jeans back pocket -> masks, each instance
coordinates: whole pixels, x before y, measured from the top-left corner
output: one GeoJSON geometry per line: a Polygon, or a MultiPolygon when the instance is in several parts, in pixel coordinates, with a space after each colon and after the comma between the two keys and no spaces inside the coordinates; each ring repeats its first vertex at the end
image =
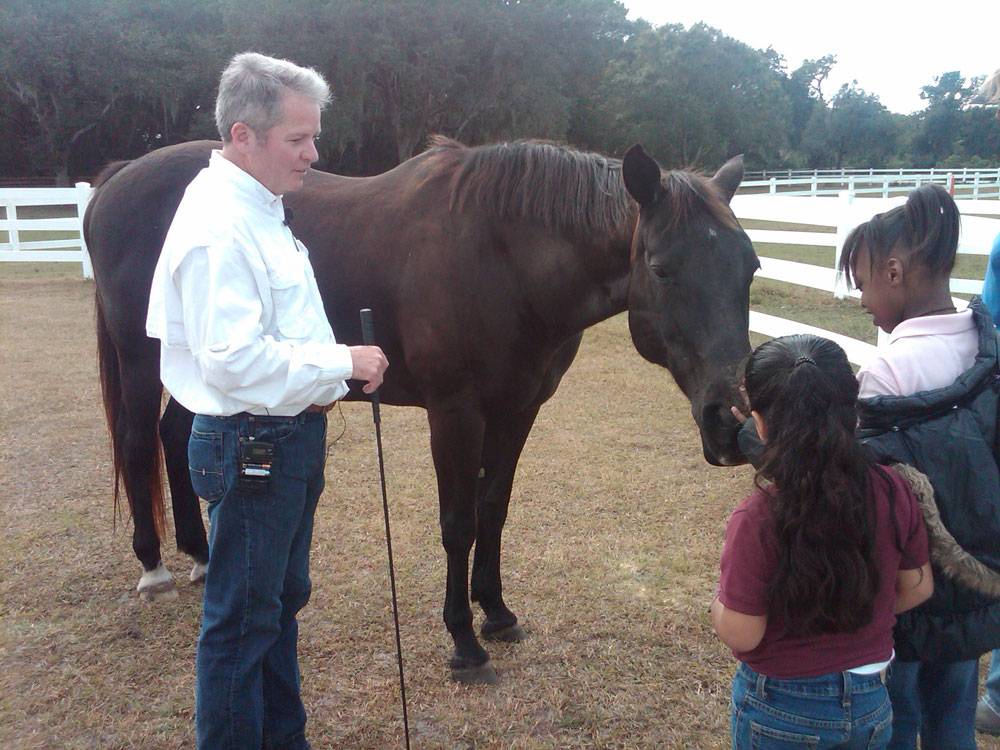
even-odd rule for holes
{"type": "Polygon", "coordinates": [[[223,435],[219,433],[209,433],[192,430],[188,445],[188,456],[189,468],[193,489],[198,496],[208,502],[218,501],[225,494],[225,482],[223,464],[223,435]]]}

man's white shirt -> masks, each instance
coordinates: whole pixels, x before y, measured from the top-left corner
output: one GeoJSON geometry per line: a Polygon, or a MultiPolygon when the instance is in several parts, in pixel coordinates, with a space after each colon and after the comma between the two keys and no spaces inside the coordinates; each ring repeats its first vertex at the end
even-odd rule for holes
{"type": "Polygon", "coordinates": [[[285,224],[282,200],[215,150],[208,165],[188,186],[169,230],[151,284],[146,333],[161,341],[161,380],[173,397],[193,413],[224,417],[241,412],[287,416],[296,415],[312,404],[329,404],[347,394],[346,381],[354,371],[348,347],[337,343],[326,316],[307,252],[285,224]]]}

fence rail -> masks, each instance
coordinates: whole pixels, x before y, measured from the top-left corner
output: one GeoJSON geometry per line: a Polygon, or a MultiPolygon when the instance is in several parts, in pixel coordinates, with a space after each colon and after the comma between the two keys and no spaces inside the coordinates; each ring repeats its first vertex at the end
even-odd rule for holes
{"type": "Polygon", "coordinates": [[[822,196],[836,195],[845,190],[856,195],[878,195],[884,198],[905,193],[924,184],[933,183],[943,185],[953,184],[957,196],[965,195],[975,199],[1000,197],[1000,168],[985,169],[943,170],[901,170],[832,171],[818,170],[795,173],[789,170],[787,175],[752,173],[741,183],[741,191],[758,192],[764,187],[769,194],[822,196]]]}
{"type": "MultiPolygon", "coordinates": [[[[731,204],[739,220],[746,222],[794,222],[804,228],[800,230],[750,228],[746,230],[755,246],[776,243],[830,248],[830,266],[821,266],[769,258],[765,247],[758,247],[761,264],[756,276],[826,291],[839,297],[860,296],[858,292],[849,290],[836,271],[837,254],[851,228],[879,213],[905,202],[905,196],[887,199],[858,197],[846,191],[836,198],[777,195],[736,195],[731,204]]],[[[994,238],[1000,233],[1000,201],[957,199],[956,203],[962,213],[962,226],[958,250],[960,254],[989,255],[994,238]]],[[[812,333],[830,338],[842,346],[853,363],[861,365],[869,360],[876,346],[794,321],[751,311],[750,330],[772,337],[797,333],[812,333]]],[[[983,286],[983,280],[953,278],[949,285],[954,294],[980,294],[983,286]]],[[[967,303],[956,297],[955,304],[961,310],[967,303]]]]}
{"type": "Polygon", "coordinates": [[[972,175],[979,174],[1000,180],[1000,167],[975,168],[971,167],[951,168],[855,168],[833,169],[791,169],[746,171],[745,178],[751,180],[768,179],[772,177],[787,180],[817,176],[828,177],[833,176],[845,179],[850,176],[868,176],[872,177],[922,175],[932,178],[954,174],[957,180],[967,181],[972,175]]]}
{"type": "Polygon", "coordinates": [[[81,264],[84,278],[93,278],[93,272],[82,231],[82,219],[92,191],[90,183],[82,182],[71,188],[0,188],[0,206],[4,211],[4,217],[0,219],[0,234],[6,233],[6,241],[0,241],[0,261],[53,262],[72,262],[81,264]],[[64,207],[69,215],[64,217],[40,218],[24,218],[18,215],[34,213],[41,208],[64,207]],[[51,235],[53,232],[64,236],[58,238],[30,239],[34,235],[51,235]]]}
{"type": "MultiPolygon", "coordinates": [[[[796,195],[783,191],[753,194],[742,193],[733,198],[732,207],[737,217],[746,223],[794,223],[798,229],[751,227],[746,232],[757,247],[762,260],[758,277],[800,285],[843,297],[858,293],[849,291],[835,271],[837,253],[850,229],[875,214],[902,203],[906,197],[863,197],[871,191],[856,185],[854,191],[840,190],[836,197],[796,195]],[[767,257],[766,245],[773,243],[830,248],[830,264],[822,266],[767,257]]],[[[81,229],[81,221],[91,190],[89,183],[79,183],[73,188],[46,188],[0,189],[0,205],[6,212],[0,220],[0,261],[56,261],[82,263],[84,278],[93,278],[93,273],[81,229]],[[37,207],[64,206],[73,215],[59,218],[20,218],[17,213],[37,213],[37,207]],[[68,238],[29,239],[40,232],[65,234],[68,238]]],[[[955,200],[962,214],[962,231],[958,251],[965,254],[988,255],[994,238],[1000,231],[1000,200],[988,200],[980,196],[955,200]]],[[[840,343],[853,363],[864,364],[876,347],[843,335],[751,310],[750,330],[769,336],[808,332],[824,336],[840,343]]],[[[982,279],[951,279],[951,291],[958,294],[976,294],[982,292],[982,279]]],[[[917,179],[948,179],[944,173],[930,174],[925,171],[917,179]]],[[[981,179],[983,171],[977,170],[971,179],[981,179]]],[[[782,184],[794,187],[797,177],[782,184]]],[[[957,299],[956,304],[964,306],[964,300],[957,299]]]]}

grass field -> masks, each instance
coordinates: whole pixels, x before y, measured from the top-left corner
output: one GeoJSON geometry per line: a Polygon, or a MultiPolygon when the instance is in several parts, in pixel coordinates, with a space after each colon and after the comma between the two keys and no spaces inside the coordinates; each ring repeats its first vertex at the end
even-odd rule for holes
{"type": "MultiPolygon", "coordinates": [[[[488,645],[502,682],[493,688],[465,688],[446,680],[450,640],[440,619],[445,577],[426,424],[421,409],[385,408],[382,415],[413,748],[459,750],[490,748],[728,748],[728,689],[734,661],[712,632],[706,609],[717,581],[717,565],[726,518],[752,483],[747,467],[719,469],[705,465],[686,402],[664,371],[642,361],[631,347],[623,315],[589,330],[579,356],[554,398],[542,410],[519,467],[504,544],[504,591],[531,636],[521,645],[488,645]]],[[[146,604],[133,591],[140,570],[131,552],[129,523],[112,524],[110,459],[96,376],[91,283],[79,280],[79,266],[0,264],[0,487],[0,747],[19,749],[193,748],[193,666],[200,611],[200,589],[185,582],[188,562],[167,539],[163,556],[180,580],[177,601],[146,604]]],[[[403,746],[374,436],[369,407],[352,403],[330,414],[331,451],[313,548],[314,598],[303,613],[300,650],[310,738],[315,748],[371,749],[403,746]]],[[[871,339],[871,325],[856,303],[767,281],[752,287],[753,307],[871,339]]],[[[1000,743],[982,738],[980,747],[999,750],[1000,743]]]]}

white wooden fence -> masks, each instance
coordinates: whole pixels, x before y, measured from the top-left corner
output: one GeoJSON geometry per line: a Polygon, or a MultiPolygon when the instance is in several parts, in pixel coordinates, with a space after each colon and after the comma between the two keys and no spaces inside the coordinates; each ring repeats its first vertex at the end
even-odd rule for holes
{"type": "MultiPolygon", "coordinates": [[[[804,227],[796,230],[751,228],[746,231],[755,244],[776,243],[828,248],[830,264],[821,266],[766,257],[766,248],[759,248],[761,265],[758,276],[817,289],[841,296],[851,295],[835,271],[837,253],[850,229],[874,215],[904,202],[905,196],[890,198],[864,198],[843,190],[837,197],[807,197],[786,194],[740,194],[733,199],[732,208],[741,221],[794,223],[804,227]]],[[[0,189],[0,206],[6,210],[6,217],[0,220],[0,240],[6,231],[8,241],[0,243],[0,261],[56,261],[82,263],[84,278],[94,277],[82,235],[81,221],[91,189],[88,183],[79,183],[73,188],[42,188],[0,189]],[[65,218],[18,218],[18,209],[39,206],[68,206],[67,212],[76,214],[65,218]],[[70,234],[71,239],[30,239],[30,235],[42,231],[70,234]]],[[[1000,200],[958,198],[957,203],[963,215],[959,253],[988,255],[994,238],[1000,231],[1000,200]]],[[[874,346],[842,335],[751,310],[750,330],[772,337],[794,333],[810,332],[835,340],[844,348],[853,363],[862,364],[870,358],[874,346]]],[[[951,288],[954,293],[976,294],[982,291],[982,279],[952,279],[951,288]]]]}
{"type": "Polygon", "coordinates": [[[836,195],[845,190],[856,195],[877,195],[884,198],[905,193],[923,184],[934,183],[944,185],[953,180],[957,196],[966,195],[973,199],[1000,198],[1000,167],[978,169],[969,168],[955,169],[893,169],[837,170],[789,170],[747,173],[740,189],[750,192],[760,192],[763,187],[769,194],[798,195],[836,195]]]}
{"type": "Polygon", "coordinates": [[[0,220],[0,234],[6,233],[6,241],[0,241],[0,261],[48,262],[52,261],[81,263],[84,278],[93,278],[93,272],[82,234],[82,218],[92,190],[89,183],[82,182],[71,188],[0,188],[0,205],[6,214],[0,220]],[[20,218],[17,213],[31,213],[35,207],[66,207],[67,216],[59,218],[20,218]],[[56,232],[68,236],[64,239],[30,239],[41,232],[49,233],[56,232]]]}
{"type": "MultiPolygon", "coordinates": [[[[839,251],[850,229],[875,215],[905,202],[905,196],[893,198],[858,198],[846,191],[837,197],[813,197],[764,194],[735,196],[731,207],[742,222],[794,222],[805,226],[803,230],[746,229],[754,244],[777,243],[829,248],[830,265],[819,266],[766,257],[767,248],[758,248],[761,264],[757,276],[822,290],[841,296],[861,296],[855,291],[849,291],[835,269],[839,251]]],[[[962,254],[989,255],[994,239],[1000,232],[1000,201],[960,199],[955,201],[963,215],[958,252],[962,254]]],[[[839,334],[814,328],[794,321],[751,311],[750,330],[772,337],[797,333],[814,333],[834,340],[844,348],[850,360],[856,364],[863,364],[870,359],[875,346],[839,334]]],[[[976,295],[982,291],[983,280],[952,278],[951,292],[976,295]]],[[[965,300],[955,299],[958,309],[964,309],[965,300]]]]}

